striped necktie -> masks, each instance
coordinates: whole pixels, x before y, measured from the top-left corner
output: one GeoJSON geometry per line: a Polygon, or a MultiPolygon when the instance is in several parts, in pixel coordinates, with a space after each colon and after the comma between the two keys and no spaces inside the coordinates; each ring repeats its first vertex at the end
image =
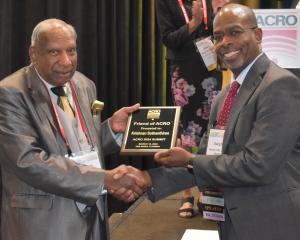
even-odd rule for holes
{"type": "Polygon", "coordinates": [[[54,94],[58,96],[57,105],[63,109],[66,114],[67,114],[70,119],[73,119],[74,117],[74,112],[71,106],[66,93],[63,86],[57,86],[59,87],[55,87],[51,88],[51,90],[54,94]]]}

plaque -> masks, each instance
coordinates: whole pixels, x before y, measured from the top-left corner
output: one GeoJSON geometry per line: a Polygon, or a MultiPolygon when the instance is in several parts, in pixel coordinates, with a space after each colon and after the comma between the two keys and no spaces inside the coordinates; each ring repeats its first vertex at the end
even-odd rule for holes
{"type": "Polygon", "coordinates": [[[144,155],[153,154],[156,152],[169,149],[175,146],[177,137],[177,133],[181,108],[182,107],[168,107],[157,106],[153,107],[140,107],[136,112],[132,113],[128,120],[127,127],[126,131],[125,131],[123,143],[121,149],[121,155],[144,155]]]}

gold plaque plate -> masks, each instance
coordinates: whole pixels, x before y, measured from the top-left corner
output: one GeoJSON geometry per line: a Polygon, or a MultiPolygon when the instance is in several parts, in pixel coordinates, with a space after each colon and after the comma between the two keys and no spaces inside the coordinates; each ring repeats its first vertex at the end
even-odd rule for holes
{"type": "Polygon", "coordinates": [[[153,154],[159,151],[169,149],[175,146],[176,142],[179,121],[181,109],[181,107],[176,107],[174,106],[170,107],[154,106],[149,107],[141,107],[129,117],[126,131],[124,135],[124,139],[121,150],[121,155],[146,155],[153,154]]]}

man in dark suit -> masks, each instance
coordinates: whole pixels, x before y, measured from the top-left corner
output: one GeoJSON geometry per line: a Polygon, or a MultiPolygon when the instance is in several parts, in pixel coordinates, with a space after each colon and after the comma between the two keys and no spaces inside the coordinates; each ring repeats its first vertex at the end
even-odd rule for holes
{"type": "Polygon", "coordinates": [[[106,199],[106,190],[112,192],[119,188],[128,201],[132,201],[137,195],[142,193],[143,183],[131,175],[119,180],[112,179],[115,171],[127,167],[123,166],[112,170],[103,170],[104,165],[103,157],[108,154],[119,150],[118,138],[120,133],[124,132],[129,114],[138,109],[139,104],[129,107],[125,107],[114,113],[112,117],[101,125],[99,116],[91,116],[91,103],[96,100],[96,92],[95,85],[86,77],[77,71],[76,33],[73,27],[58,19],[49,19],[39,23],[32,32],[32,41],[29,51],[31,65],[17,71],[0,82],[0,157],[2,180],[1,238],[7,240],[43,240],[65,239],[76,240],[108,239],[106,199]],[[58,106],[58,102],[64,100],[66,105],[58,106]],[[60,94],[56,95],[55,89],[59,89],[60,94]]]}
{"type": "Polygon", "coordinates": [[[280,240],[284,239],[296,240],[300,239],[299,223],[300,219],[300,80],[288,71],[281,68],[272,62],[268,58],[261,50],[262,30],[258,28],[255,16],[252,10],[242,5],[236,4],[226,4],[217,14],[214,21],[214,37],[215,49],[218,56],[233,72],[236,80],[240,85],[226,124],[218,128],[220,114],[224,108],[223,104],[228,95],[229,87],[223,90],[217,97],[212,108],[210,119],[208,143],[213,139],[211,133],[224,130],[224,137],[219,137],[215,144],[221,144],[221,151],[215,155],[194,155],[179,147],[158,153],[154,156],[158,162],[164,165],[179,168],[167,168],[163,167],[143,172],[144,176],[152,186],[148,193],[151,200],[156,201],[190,186],[207,187],[217,187],[224,195],[224,205],[225,221],[219,223],[221,240],[280,240]],[[193,170],[192,174],[188,169],[193,170]]]}

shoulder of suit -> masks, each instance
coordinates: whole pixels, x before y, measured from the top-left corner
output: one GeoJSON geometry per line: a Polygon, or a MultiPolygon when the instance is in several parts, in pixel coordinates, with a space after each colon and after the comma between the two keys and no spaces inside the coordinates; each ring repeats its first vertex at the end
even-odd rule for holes
{"type": "Polygon", "coordinates": [[[89,84],[93,83],[93,81],[87,77],[87,76],[82,73],[78,71],[75,71],[74,76],[73,74],[72,81],[76,84],[89,84]]]}
{"type": "Polygon", "coordinates": [[[268,72],[273,75],[276,76],[276,80],[278,78],[287,78],[296,79],[296,80],[300,81],[300,78],[292,72],[284,68],[283,68],[272,62],[271,62],[268,69],[268,72]]]}
{"type": "Polygon", "coordinates": [[[26,81],[33,73],[31,68],[30,66],[26,66],[5,77],[5,78],[0,81],[0,86],[2,87],[19,88],[23,86],[25,87],[26,81]]]}
{"type": "Polygon", "coordinates": [[[94,92],[96,91],[96,87],[94,82],[82,73],[78,71],[76,71],[73,76],[72,79],[72,83],[73,81],[74,85],[82,89],[91,89],[92,92],[94,92]]]}
{"type": "Polygon", "coordinates": [[[74,76],[73,74],[73,79],[86,80],[90,80],[91,81],[87,76],[82,73],[78,71],[75,71],[74,76]]]}

